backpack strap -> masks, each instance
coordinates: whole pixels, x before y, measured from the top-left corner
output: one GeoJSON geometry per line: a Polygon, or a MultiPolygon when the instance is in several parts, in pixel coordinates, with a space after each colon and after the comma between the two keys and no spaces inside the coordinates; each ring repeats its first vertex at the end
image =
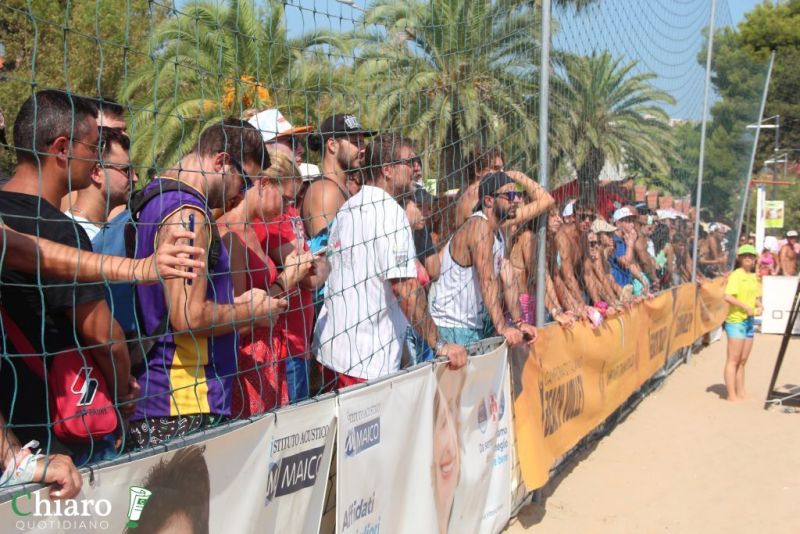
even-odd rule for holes
{"type": "Polygon", "coordinates": [[[20,354],[19,358],[30,368],[32,372],[38,376],[41,380],[45,380],[46,371],[44,363],[44,357],[39,355],[25,335],[2,306],[0,306],[0,316],[2,319],[3,328],[16,349],[20,354]]]}
{"type": "MultiPolygon", "coordinates": [[[[131,219],[125,229],[125,235],[126,257],[134,258],[136,250],[136,223],[138,223],[141,211],[145,208],[148,203],[165,192],[178,191],[189,194],[202,203],[206,204],[206,199],[194,188],[187,186],[176,180],[163,180],[159,187],[147,188],[138,191],[132,195],[129,204],[131,219]]],[[[208,248],[208,260],[209,270],[215,269],[220,257],[222,243],[217,226],[211,223],[211,241],[208,248]]]]}

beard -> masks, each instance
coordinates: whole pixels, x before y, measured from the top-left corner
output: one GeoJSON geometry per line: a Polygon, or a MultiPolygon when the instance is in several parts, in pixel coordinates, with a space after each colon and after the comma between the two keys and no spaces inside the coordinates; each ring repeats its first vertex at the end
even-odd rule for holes
{"type": "Polygon", "coordinates": [[[337,162],[341,168],[345,171],[350,171],[359,168],[360,162],[357,155],[352,158],[345,154],[339,151],[336,156],[337,162]]]}
{"type": "Polygon", "coordinates": [[[510,218],[514,217],[517,207],[513,206],[507,209],[501,207],[499,203],[495,202],[493,208],[494,215],[498,222],[502,222],[510,218]]]}

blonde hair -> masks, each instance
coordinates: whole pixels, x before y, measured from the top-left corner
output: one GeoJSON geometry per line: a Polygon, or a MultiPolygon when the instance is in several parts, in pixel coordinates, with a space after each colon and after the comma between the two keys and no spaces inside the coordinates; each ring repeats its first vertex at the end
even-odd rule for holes
{"type": "Polygon", "coordinates": [[[271,163],[270,167],[263,171],[263,176],[272,180],[291,178],[302,178],[302,174],[297,167],[293,159],[275,149],[268,148],[267,151],[269,155],[271,163]]]}

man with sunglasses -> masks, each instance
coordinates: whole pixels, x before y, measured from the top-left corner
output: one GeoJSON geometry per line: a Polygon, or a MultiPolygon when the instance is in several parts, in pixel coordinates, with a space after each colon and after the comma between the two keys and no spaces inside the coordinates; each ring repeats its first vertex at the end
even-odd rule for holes
{"type": "Polygon", "coordinates": [[[136,222],[136,258],[149,256],[158,245],[179,230],[187,229],[196,233],[195,245],[208,251],[205,268],[197,270],[197,278],[191,282],[166,280],[159,284],[136,287],[137,302],[143,321],[143,334],[157,340],[146,356],[145,365],[135,371],[142,387],[143,397],[130,421],[128,446],[134,448],[159,444],[220,422],[230,416],[238,349],[237,329],[244,327],[269,327],[287,304],[285,299],[270,299],[264,290],[254,289],[235,298],[229,254],[221,240],[211,210],[233,203],[248,183],[248,175],[259,175],[270,163],[260,132],[248,123],[236,118],[229,118],[206,127],[194,145],[174,169],[152,181],[140,192],[132,207],[132,216],[136,222]]]}
{"type": "MultiPolygon", "coordinates": [[[[563,224],[556,235],[555,242],[557,250],[556,265],[560,272],[561,278],[574,300],[579,303],[586,303],[587,297],[592,298],[585,290],[584,284],[579,273],[582,271],[582,256],[580,244],[583,236],[587,235],[596,216],[594,208],[585,204],[579,199],[573,206],[573,212],[575,216],[575,222],[568,224],[563,224]]],[[[578,314],[588,317],[591,312],[582,305],[581,309],[575,310],[578,314]]]]}
{"type": "MultiPolygon", "coordinates": [[[[37,92],[22,104],[14,124],[14,141],[18,164],[12,177],[0,193],[0,212],[4,224],[16,231],[88,251],[92,248],[86,232],[59,210],[61,199],[71,190],[82,189],[92,184],[92,173],[97,165],[100,140],[94,104],[81,97],[60,91],[47,90],[37,92]]],[[[90,354],[123,415],[131,414],[140,387],[131,375],[129,355],[120,326],[113,320],[101,285],[85,284],[68,284],[3,268],[2,305],[38,352],[53,354],[74,346],[77,340],[83,352],[90,354]]],[[[85,460],[92,451],[95,459],[100,459],[102,442],[96,440],[93,445],[60,444],[51,434],[46,385],[20,359],[3,359],[0,369],[0,408],[22,443],[34,439],[51,452],[72,452],[85,460]]]]}
{"type": "Polygon", "coordinates": [[[440,278],[433,284],[431,291],[430,313],[438,328],[441,337],[448,342],[467,345],[496,334],[503,335],[510,346],[521,344],[526,337],[532,341],[537,335],[535,327],[522,322],[519,301],[511,302],[509,312],[513,323],[507,324],[504,314],[502,288],[500,282],[500,274],[505,255],[505,242],[500,228],[504,222],[515,217],[515,213],[522,200],[523,193],[517,190],[517,182],[503,172],[494,172],[482,177],[478,189],[479,202],[475,205],[472,215],[454,234],[443,250],[440,278]]]}
{"type": "Polygon", "coordinates": [[[78,191],[74,204],[64,212],[67,216],[78,222],[93,242],[108,220],[109,213],[116,208],[127,203],[132,187],[137,181],[136,173],[130,161],[130,138],[119,129],[101,128],[101,155],[100,160],[91,173],[91,182],[89,186],[78,191]]]}

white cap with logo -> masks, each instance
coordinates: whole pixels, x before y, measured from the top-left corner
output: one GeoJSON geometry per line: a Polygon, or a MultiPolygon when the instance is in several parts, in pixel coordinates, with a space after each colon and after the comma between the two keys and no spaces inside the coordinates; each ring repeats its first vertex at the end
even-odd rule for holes
{"type": "Polygon", "coordinates": [[[262,136],[265,143],[273,141],[279,137],[308,133],[313,131],[314,127],[309,125],[294,127],[282,114],[278,109],[268,109],[258,113],[249,119],[248,122],[262,133],[262,136]]]}

